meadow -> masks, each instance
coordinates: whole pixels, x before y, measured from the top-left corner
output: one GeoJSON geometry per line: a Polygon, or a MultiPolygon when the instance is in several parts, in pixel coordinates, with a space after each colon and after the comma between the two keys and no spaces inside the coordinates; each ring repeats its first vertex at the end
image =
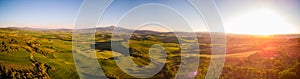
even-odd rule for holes
{"type": "MultiPolygon", "coordinates": [[[[72,49],[72,30],[68,29],[55,29],[51,30],[43,29],[21,28],[0,28],[0,79],[28,78],[29,79],[37,78],[46,79],[78,79],[79,77],[76,70],[73,58],[72,49]]],[[[222,79],[300,79],[300,48],[300,35],[292,35],[293,38],[288,35],[273,35],[269,36],[249,35],[227,34],[226,37],[227,41],[226,50],[226,58],[222,73],[219,78],[222,79]],[[294,38],[295,36],[299,38],[294,38]]],[[[118,43],[120,47],[129,48],[130,56],[137,65],[142,66],[147,66],[150,62],[150,58],[148,52],[153,44],[159,44],[165,48],[167,56],[166,64],[160,72],[152,77],[150,78],[163,78],[167,79],[174,78],[178,70],[178,67],[181,61],[180,59],[181,55],[181,47],[174,33],[166,32],[165,33],[152,31],[138,31],[131,37],[128,45],[122,42],[118,43]]],[[[117,57],[122,58],[122,52],[116,51],[112,51],[111,47],[110,47],[112,34],[111,33],[112,27],[106,27],[102,28],[97,28],[95,43],[90,47],[85,47],[89,49],[97,49],[91,52],[96,52],[97,58],[107,77],[112,79],[127,78],[136,78],[129,75],[122,71],[116,64],[114,60],[113,53],[117,54],[117,57]]],[[[194,57],[200,57],[199,67],[197,71],[196,78],[201,79],[205,78],[209,65],[211,56],[211,50],[210,33],[204,33],[198,32],[197,37],[200,50],[200,54],[194,57]]],[[[190,40],[180,40],[183,41],[192,41],[190,40]]]]}

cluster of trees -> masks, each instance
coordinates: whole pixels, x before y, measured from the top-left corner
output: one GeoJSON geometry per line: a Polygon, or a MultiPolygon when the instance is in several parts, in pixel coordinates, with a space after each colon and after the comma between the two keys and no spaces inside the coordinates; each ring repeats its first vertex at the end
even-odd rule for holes
{"type": "MultiPolygon", "coordinates": [[[[53,48],[44,46],[41,44],[43,44],[40,39],[46,39],[44,38],[39,38],[35,36],[40,36],[37,34],[29,35],[27,35],[31,33],[23,30],[15,29],[0,29],[1,34],[0,35],[0,53],[5,55],[6,54],[12,54],[12,57],[13,59],[15,54],[17,58],[20,55],[16,53],[23,53],[27,52],[31,53],[30,55],[26,55],[24,54],[23,60],[32,60],[28,62],[10,61],[12,63],[5,63],[7,64],[16,65],[14,64],[21,65],[25,63],[27,64],[31,62],[33,65],[34,66],[30,66],[29,69],[25,69],[14,67],[9,67],[5,65],[0,65],[0,79],[49,79],[48,71],[51,67],[43,63],[39,62],[37,61],[39,60],[34,59],[34,53],[38,53],[47,57],[48,58],[54,58],[53,52],[54,53],[56,52],[53,48]],[[28,59],[24,59],[27,57],[29,57],[28,59]]],[[[1,61],[7,61],[5,60],[0,60],[1,61]]],[[[65,39],[69,39],[71,38],[67,38],[65,39]]]]}
{"type": "MultiPolygon", "coordinates": [[[[300,76],[296,74],[299,74],[299,64],[297,65],[295,65],[291,68],[286,69],[282,70],[274,68],[266,69],[260,69],[255,67],[247,66],[236,66],[226,65],[223,69],[222,75],[219,77],[222,79],[232,79],[230,78],[239,79],[250,79],[257,78],[274,79],[299,79],[300,77],[300,76]]],[[[264,59],[263,61],[265,61],[264,59]]]]}
{"type": "Polygon", "coordinates": [[[1,66],[0,69],[0,78],[2,79],[6,79],[4,78],[9,79],[19,79],[24,78],[22,79],[29,78],[30,79],[35,78],[35,75],[33,73],[35,72],[32,70],[16,70],[12,68],[9,68],[9,69],[5,67],[1,66]]]}
{"type": "Polygon", "coordinates": [[[100,41],[104,42],[102,41],[106,42],[110,41],[112,36],[111,35],[110,33],[101,33],[97,32],[95,35],[95,41],[100,41]]]}
{"type": "Polygon", "coordinates": [[[5,33],[7,34],[0,35],[0,52],[3,53],[10,53],[19,51],[23,51],[24,50],[25,52],[25,49],[30,52],[34,52],[39,53],[45,56],[50,58],[54,58],[53,54],[52,53],[56,52],[56,51],[50,48],[47,48],[43,47],[41,43],[37,42],[38,41],[37,38],[21,34],[9,33],[5,33]]]}
{"type": "MultiPolygon", "coordinates": [[[[262,54],[265,54],[265,52],[256,53],[252,55],[247,58],[243,59],[237,58],[230,58],[235,60],[239,63],[236,64],[225,64],[225,67],[223,69],[222,75],[219,77],[222,79],[232,79],[230,78],[237,79],[255,79],[259,78],[272,79],[299,79],[300,77],[300,67],[299,53],[300,51],[298,48],[300,46],[296,47],[287,47],[280,49],[276,49],[276,51],[274,53],[273,57],[266,57],[262,54]]],[[[233,62],[234,61],[229,61],[229,62],[233,62]]],[[[226,62],[227,63],[228,63],[228,61],[226,62]]]]}
{"type": "Polygon", "coordinates": [[[30,48],[29,47],[30,52],[37,53],[41,54],[49,58],[55,58],[53,54],[53,53],[57,52],[55,50],[48,48],[42,47],[40,43],[32,42],[27,42],[27,44],[30,48]]]}
{"type": "Polygon", "coordinates": [[[35,66],[34,71],[36,72],[34,72],[36,77],[44,79],[46,78],[50,78],[49,77],[47,72],[51,67],[48,66],[43,63],[39,63],[37,62],[33,65],[35,66]]]}
{"type": "Polygon", "coordinates": [[[36,78],[41,79],[49,79],[49,75],[48,77],[45,66],[42,64],[41,63],[39,67],[38,65],[38,69],[28,69],[20,70],[12,68],[7,68],[3,66],[0,66],[0,78],[3,79],[32,79],[36,78]]]}
{"type": "Polygon", "coordinates": [[[3,35],[5,36],[0,36],[0,52],[5,53],[9,53],[20,50],[21,49],[19,45],[20,44],[20,40],[18,38],[7,36],[9,35],[3,35]]]}

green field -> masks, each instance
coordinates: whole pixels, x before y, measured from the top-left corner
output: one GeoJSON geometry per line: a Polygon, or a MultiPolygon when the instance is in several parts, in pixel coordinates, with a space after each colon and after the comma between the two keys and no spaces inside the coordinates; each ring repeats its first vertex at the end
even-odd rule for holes
{"type": "MultiPolygon", "coordinates": [[[[0,79],[27,78],[32,79],[36,78],[47,79],[78,79],[79,77],[76,70],[73,57],[72,48],[72,30],[44,30],[16,28],[0,28],[0,79]]],[[[222,79],[299,79],[300,69],[300,49],[299,38],[288,38],[290,39],[276,37],[272,37],[264,38],[266,37],[239,35],[244,37],[234,36],[229,34],[227,37],[226,58],[224,67],[222,73],[219,78],[222,79]]],[[[212,55],[211,54],[211,46],[213,46],[210,42],[209,34],[205,33],[203,34],[199,33],[197,37],[199,41],[200,54],[181,54],[181,46],[173,33],[164,33],[150,32],[151,34],[146,33],[136,33],[131,38],[128,45],[124,41],[119,43],[119,47],[129,48],[130,56],[137,65],[142,66],[147,66],[150,62],[149,52],[152,45],[159,44],[166,50],[167,58],[166,64],[160,72],[152,77],[150,78],[174,78],[178,70],[181,61],[179,57],[187,55],[193,57],[200,57],[199,67],[195,78],[204,79],[207,72],[212,55]]],[[[95,50],[91,47],[86,46],[78,50],[86,50],[93,53],[96,53],[97,59],[108,78],[136,78],[129,75],[122,71],[116,64],[114,60],[113,53],[115,53],[118,58],[122,59],[122,53],[117,50],[112,51],[110,44],[111,32],[104,32],[98,31],[96,35],[95,43],[90,45],[95,45],[95,50]]],[[[180,41],[189,42],[196,42],[192,40],[184,40],[180,39],[180,41]]],[[[89,57],[83,54],[82,54],[83,57],[89,57]]],[[[189,47],[188,45],[183,47],[189,47]]]]}

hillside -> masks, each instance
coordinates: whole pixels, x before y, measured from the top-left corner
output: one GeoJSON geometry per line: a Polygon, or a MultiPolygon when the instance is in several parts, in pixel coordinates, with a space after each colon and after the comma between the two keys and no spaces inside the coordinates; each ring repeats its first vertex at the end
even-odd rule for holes
{"type": "MultiPolygon", "coordinates": [[[[75,79],[79,78],[76,71],[73,59],[72,48],[72,29],[44,29],[22,28],[0,28],[0,79],[5,78],[27,78],[31,79],[35,78],[48,79],[50,78],[55,79],[60,79],[64,78],[71,79],[75,79]]],[[[299,79],[300,69],[299,65],[300,61],[300,40],[299,35],[285,35],[263,36],[247,35],[231,34],[227,34],[226,61],[220,78],[223,79],[248,79],[258,78],[275,79],[283,78],[281,79],[299,79]]],[[[181,51],[180,45],[174,33],[170,32],[159,32],[143,30],[136,30],[129,40],[130,44],[125,44],[123,40],[117,43],[120,48],[129,48],[130,55],[136,64],[143,66],[149,64],[150,60],[148,52],[153,44],[160,44],[165,48],[167,55],[167,62],[160,73],[150,78],[174,78],[177,72],[180,63],[181,51]]],[[[114,61],[113,53],[117,53],[120,57],[123,53],[117,50],[112,51],[111,47],[111,31],[114,29],[119,27],[101,27],[97,29],[95,43],[90,45],[89,49],[96,49],[97,58],[106,75],[110,78],[135,78],[121,71],[114,61]]],[[[201,58],[199,67],[197,71],[196,78],[204,78],[209,66],[211,54],[211,45],[210,33],[202,32],[196,32],[201,55],[192,56],[201,58]]],[[[191,33],[183,32],[177,32],[186,36],[184,40],[180,39],[180,41],[187,42],[196,42],[189,39],[191,33]]],[[[187,51],[192,54],[199,51],[187,51]]],[[[120,29],[130,31],[130,29],[122,28],[120,29]]],[[[194,46],[182,46],[185,47],[196,47],[194,46]]]]}

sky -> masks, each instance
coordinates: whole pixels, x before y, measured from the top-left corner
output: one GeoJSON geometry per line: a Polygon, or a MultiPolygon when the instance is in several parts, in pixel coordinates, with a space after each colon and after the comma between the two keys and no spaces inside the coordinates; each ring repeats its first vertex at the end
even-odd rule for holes
{"type": "MultiPolygon", "coordinates": [[[[66,25],[72,25],[74,22],[77,13],[80,6],[83,1],[81,0],[0,0],[0,24],[5,25],[28,25],[28,27],[31,27],[31,25],[38,27],[38,25],[57,25],[61,26],[66,25]]],[[[63,28],[69,28],[72,26],[67,26],[65,27],[60,27],[63,28]]]]}
{"type": "MultiPolygon", "coordinates": [[[[226,32],[235,33],[244,33],[261,34],[263,30],[275,29],[270,31],[270,33],[281,33],[280,31],[289,31],[291,32],[281,32],[283,33],[299,33],[300,25],[300,1],[298,0],[214,0],[217,7],[220,13],[224,26],[226,32]],[[265,25],[263,27],[260,25],[265,25]],[[259,22],[264,21],[266,22],[259,22]]],[[[136,18],[135,16],[151,16],[148,14],[157,15],[167,15],[163,18],[171,18],[167,20],[155,19],[155,21],[161,21],[163,25],[165,23],[174,30],[182,30],[182,28],[190,28],[195,31],[207,31],[208,28],[203,21],[202,18],[187,1],[181,0],[115,0],[107,9],[103,15],[100,21],[99,27],[103,27],[113,25],[118,25],[126,27],[129,27],[136,23],[133,22],[143,22],[140,18],[136,18]],[[118,22],[125,18],[124,17],[129,21],[123,21],[128,24],[120,23],[118,22]],[[167,16],[169,12],[173,12],[174,16],[167,16]],[[141,5],[152,3],[154,5],[141,6],[141,5]],[[125,16],[133,16],[128,18],[125,16]],[[178,19],[185,19],[179,21],[178,19]]],[[[19,27],[48,28],[48,29],[59,28],[73,28],[74,23],[78,12],[83,1],[84,0],[0,0],[0,27],[14,26],[19,27]]],[[[143,29],[151,29],[149,25],[143,29]]],[[[156,31],[162,31],[161,29],[156,31]]]]}

